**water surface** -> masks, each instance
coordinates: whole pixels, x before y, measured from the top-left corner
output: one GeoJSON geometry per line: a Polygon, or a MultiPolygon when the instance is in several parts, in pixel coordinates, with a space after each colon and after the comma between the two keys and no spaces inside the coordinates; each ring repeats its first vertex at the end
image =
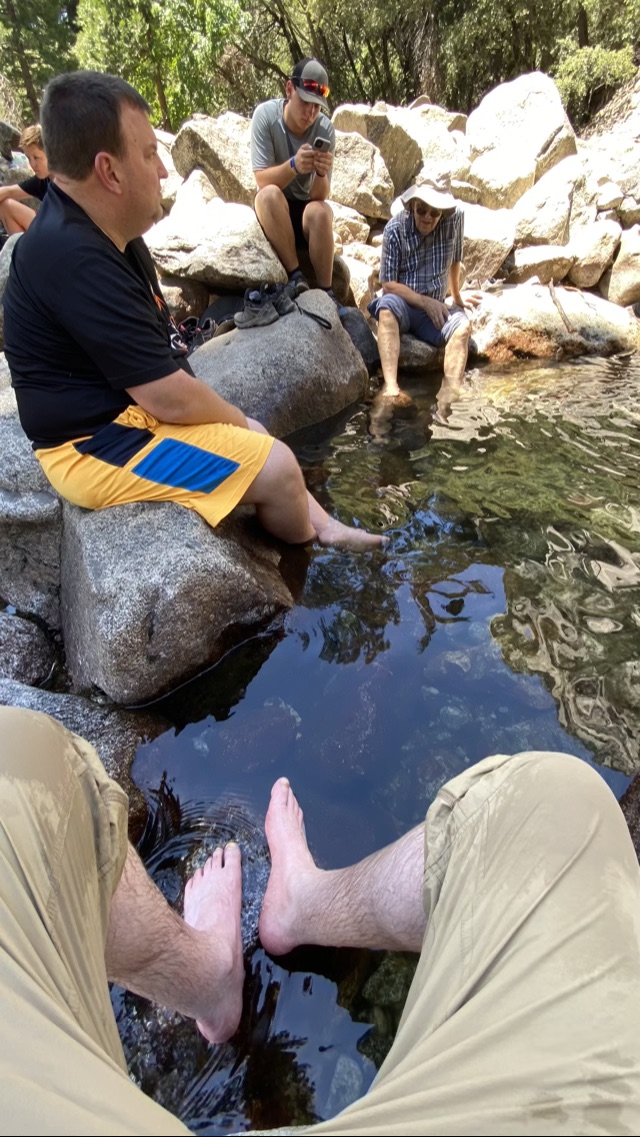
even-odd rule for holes
{"type": "Polygon", "coordinates": [[[366,1089],[392,1039],[412,971],[411,958],[363,952],[300,949],[284,960],[270,960],[254,938],[260,897],[268,869],[261,826],[272,782],[287,773],[303,805],[312,852],[323,866],[336,867],[358,859],[418,824],[442,783],[489,753],[537,749],[563,749],[596,766],[618,795],[638,762],[640,703],[638,644],[640,620],[640,363],[617,359],[475,372],[446,425],[433,424],[434,380],[405,382],[415,404],[387,417],[362,403],[327,427],[297,435],[294,445],[314,493],[347,523],[355,519],[392,537],[386,551],[355,555],[324,550],[286,553],[282,569],[298,589],[299,603],[277,627],[233,652],[216,668],[165,700],[162,708],[176,727],[139,751],[133,774],[154,805],[142,852],[168,897],[179,904],[186,871],[216,842],[238,834],[245,856],[248,901],[243,926],[248,974],[242,1027],[232,1043],[211,1049],[191,1024],[130,996],[114,995],[134,1078],[198,1132],[215,1133],[329,1117],[366,1089]]]}

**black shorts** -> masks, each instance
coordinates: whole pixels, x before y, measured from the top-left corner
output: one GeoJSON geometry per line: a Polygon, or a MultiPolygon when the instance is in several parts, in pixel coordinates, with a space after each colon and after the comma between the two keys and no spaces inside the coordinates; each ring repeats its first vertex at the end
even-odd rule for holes
{"type": "Polygon", "coordinates": [[[302,219],[304,210],[309,202],[307,201],[295,200],[287,199],[291,221],[293,229],[296,247],[300,247],[308,248],[308,243],[303,231],[302,219]]]}

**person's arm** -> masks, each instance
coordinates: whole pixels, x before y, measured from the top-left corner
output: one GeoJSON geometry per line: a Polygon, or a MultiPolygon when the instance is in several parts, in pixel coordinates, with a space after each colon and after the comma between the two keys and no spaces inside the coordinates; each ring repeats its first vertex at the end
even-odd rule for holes
{"type": "Polygon", "coordinates": [[[1,187],[0,188],[0,204],[9,199],[21,201],[26,200],[31,196],[16,184],[1,187]]]}
{"type": "Polygon", "coordinates": [[[456,306],[465,309],[473,309],[481,303],[482,299],[482,292],[474,290],[460,291],[461,262],[457,261],[452,264],[449,271],[449,292],[456,306]]]}
{"type": "Polygon", "coordinates": [[[249,428],[246,417],[240,409],[225,400],[202,381],[181,369],[162,378],[125,389],[135,403],[162,422],[186,425],[208,423],[224,423],[249,428]]]}
{"type": "Polygon", "coordinates": [[[333,162],[333,154],[329,151],[325,152],[319,151],[314,151],[314,163],[315,177],[313,180],[310,192],[310,200],[316,200],[325,201],[330,195],[331,183],[330,178],[333,162]]]}

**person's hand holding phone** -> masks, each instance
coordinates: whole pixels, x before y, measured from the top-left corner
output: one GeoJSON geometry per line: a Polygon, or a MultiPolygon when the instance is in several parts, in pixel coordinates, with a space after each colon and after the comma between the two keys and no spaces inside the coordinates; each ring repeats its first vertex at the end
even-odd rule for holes
{"type": "Polygon", "coordinates": [[[321,137],[317,137],[314,143],[315,171],[318,176],[326,176],[331,169],[333,161],[333,154],[329,151],[330,141],[321,137]]]}
{"type": "Polygon", "coordinates": [[[310,144],[306,143],[299,147],[294,157],[296,172],[300,174],[309,174],[316,170],[315,162],[316,160],[316,152],[310,144]]]}

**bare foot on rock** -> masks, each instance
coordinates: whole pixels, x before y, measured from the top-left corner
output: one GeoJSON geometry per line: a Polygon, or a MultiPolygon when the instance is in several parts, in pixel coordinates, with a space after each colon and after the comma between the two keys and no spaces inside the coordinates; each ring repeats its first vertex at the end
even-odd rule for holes
{"type": "Polygon", "coordinates": [[[334,518],[329,518],[326,524],[317,529],[317,541],[324,546],[334,546],[343,548],[348,550],[359,551],[369,548],[378,547],[387,543],[388,537],[371,533],[366,530],[347,526],[334,518]]]}
{"type": "Polygon", "coordinates": [[[302,811],[286,778],[280,778],[272,788],[270,805],[265,820],[265,829],[271,856],[272,868],[261,912],[259,928],[260,940],[267,951],[274,955],[285,954],[300,944],[309,942],[305,917],[305,900],[313,891],[322,874],[313,861],[306,839],[302,811]]]}
{"type": "Polygon", "coordinates": [[[218,847],[202,868],[187,882],[184,900],[184,921],[203,937],[203,951],[210,953],[213,971],[217,980],[208,992],[203,992],[203,1013],[197,1020],[197,1027],[210,1043],[222,1043],[234,1034],[241,1017],[244,974],[240,920],[242,887],[241,854],[238,845],[231,841],[224,849],[218,847]]]}

